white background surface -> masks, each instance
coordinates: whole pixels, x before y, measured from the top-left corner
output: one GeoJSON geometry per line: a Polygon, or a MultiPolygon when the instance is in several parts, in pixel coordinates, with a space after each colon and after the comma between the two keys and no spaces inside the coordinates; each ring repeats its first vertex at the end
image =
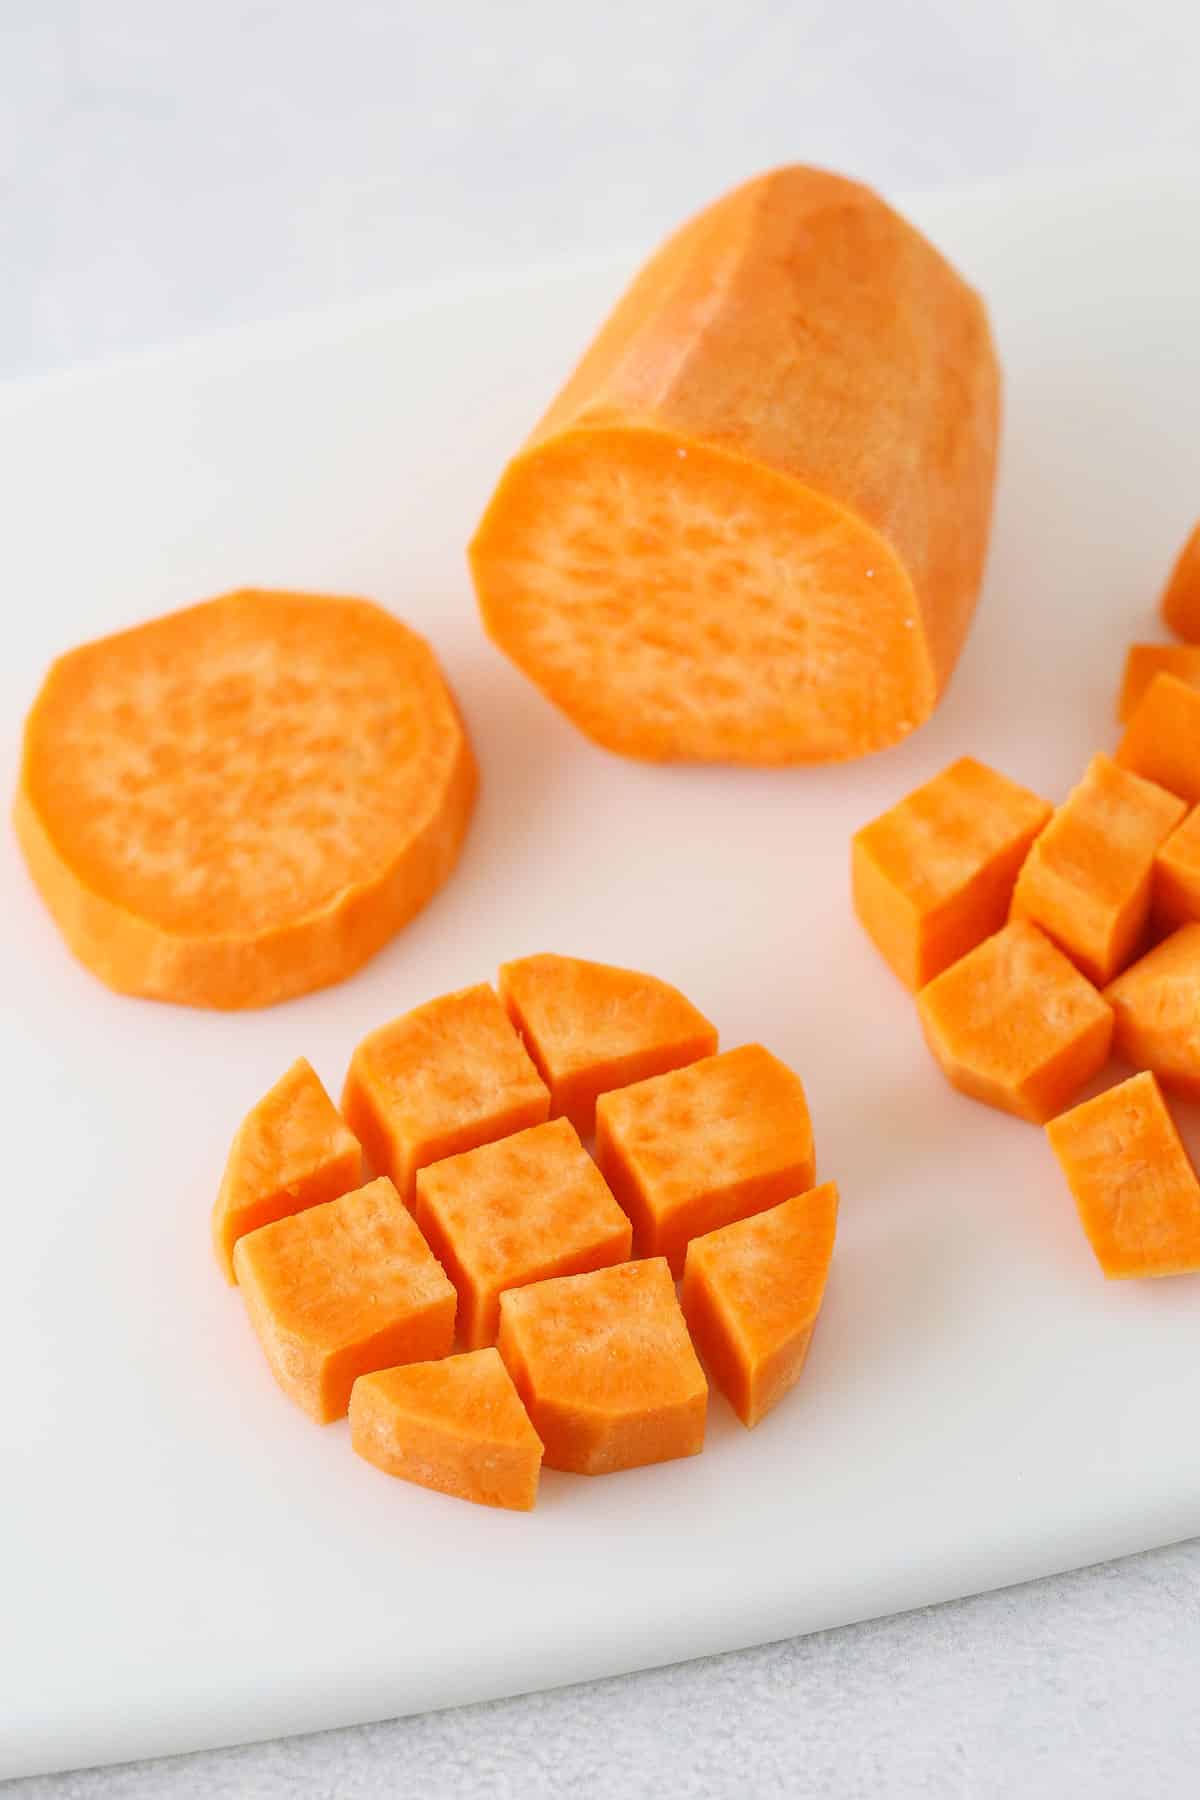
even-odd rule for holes
{"type": "MultiPolygon", "coordinates": [[[[1076,6],[847,8],[511,7],[400,7],[317,8],[22,5],[0,8],[0,129],[5,131],[0,366],[15,373],[404,281],[653,236],[685,209],[758,165],[792,155],[827,161],[896,189],[1149,148],[1200,152],[1195,96],[1200,30],[1190,8],[1076,6]]],[[[1183,1549],[1039,1588],[615,1686],[160,1769],[31,1785],[30,1791],[296,1793],[549,1793],[570,1773],[579,1792],[726,1793],[749,1782],[758,1792],[1105,1795],[1193,1793],[1197,1750],[1192,1678],[1200,1645],[1197,1553],[1183,1549]]]]}

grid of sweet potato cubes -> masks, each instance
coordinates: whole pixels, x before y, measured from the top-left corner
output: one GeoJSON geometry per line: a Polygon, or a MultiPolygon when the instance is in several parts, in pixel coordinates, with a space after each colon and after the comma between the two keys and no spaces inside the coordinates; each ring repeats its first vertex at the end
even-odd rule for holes
{"type": "Polygon", "coordinates": [[[437,998],[369,1034],[353,1053],[339,1111],[308,1062],[299,1060],[249,1113],[237,1132],[212,1219],[219,1265],[238,1286],[278,1385],[319,1423],[349,1415],[352,1446],[371,1464],[411,1482],[486,1504],[522,1510],[533,1506],[541,1466],[594,1475],[694,1455],[703,1448],[709,1385],[700,1358],[744,1425],[757,1425],[799,1378],[823,1296],[836,1228],[837,1188],[817,1187],[811,1121],[801,1080],[760,1044],[719,1052],[716,1029],[674,986],[632,970],[546,954],[504,965],[497,990],[484,983],[437,998]],[[583,1140],[595,1130],[595,1159],[583,1140]]]}

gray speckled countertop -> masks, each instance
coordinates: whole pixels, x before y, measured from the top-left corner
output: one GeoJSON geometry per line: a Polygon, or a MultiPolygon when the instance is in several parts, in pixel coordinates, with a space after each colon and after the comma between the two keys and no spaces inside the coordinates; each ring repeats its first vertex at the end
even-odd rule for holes
{"type": "MultiPolygon", "coordinates": [[[[1086,161],[1122,151],[1200,154],[1200,15],[1192,0],[1129,7],[1112,0],[1013,0],[987,7],[956,0],[863,0],[855,7],[759,0],[719,9],[677,1],[584,8],[543,0],[447,0],[433,11],[372,0],[211,0],[203,7],[163,7],[158,0],[6,0],[0,15],[0,120],[5,278],[0,287],[0,375],[39,372],[104,353],[469,269],[501,268],[614,243],[648,241],[739,175],[797,155],[879,180],[894,191],[1086,161]]],[[[143,1796],[446,1797],[806,1795],[1116,1800],[1194,1796],[1200,1767],[1200,1542],[941,1608],[612,1681],[310,1738],[8,1784],[13,1800],[134,1800],[143,1796]]]]}

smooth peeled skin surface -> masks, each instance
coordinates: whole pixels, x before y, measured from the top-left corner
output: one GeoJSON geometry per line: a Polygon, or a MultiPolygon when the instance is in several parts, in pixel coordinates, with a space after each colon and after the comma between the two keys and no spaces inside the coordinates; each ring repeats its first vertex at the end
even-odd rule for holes
{"type": "Polygon", "coordinates": [[[371,956],[434,895],[454,866],[472,812],[476,769],[462,722],[430,648],[388,612],[363,600],[246,589],[69,651],[51,667],[27,721],[14,821],[32,876],[71,950],[118,992],[230,1010],[271,1004],[345,978],[371,956]]]}
{"type": "Polygon", "coordinates": [[[642,270],[500,482],[470,549],[484,622],[496,642],[581,729],[605,747],[643,758],[782,764],[852,758],[899,741],[929,716],[951,675],[973,616],[989,534],[999,415],[999,372],[982,303],[933,248],[868,189],[817,170],[780,168],[728,194],[677,231],[642,270]]]}
{"type": "Polygon", "coordinates": [[[1080,1218],[1103,1273],[1111,1280],[1200,1272],[1200,1184],[1153,1073],[1143,1072],[1051,1121],[1046,1133],[1075,1199],[1080,1218]]]}

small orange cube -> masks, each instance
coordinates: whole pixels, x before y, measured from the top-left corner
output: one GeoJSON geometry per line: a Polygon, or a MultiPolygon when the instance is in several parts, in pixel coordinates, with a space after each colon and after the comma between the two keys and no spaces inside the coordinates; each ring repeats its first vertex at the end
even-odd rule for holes
{"type": "Polygon", "coordinates": [[[240,1238],[233,1251],[236,1271],[250,1318],[272,1369],[283,1390],[319,1423],[344,1415],[356,1377],[390,1365],[444,1356],[453,1345],[456,1290],[429,1249],[390,1179],[380,1178],[337,1199],[269,1224],[240,1238]]]}
{"type": "Polygon", "coordinates": [[[970,756],[958,760],[857,833],[852,841],[852,891],[856,913],[877,947],[904,984],[915,991],[1004,924],[1017,874],[1035,838],[1050,818],[1052,807],[1035,794],[970,756]]]}
{"type": "Polygon", "coordinates": [[[689,1239],[766,1208],[814,1185],[815,1167],[811,1122],[803,1086],[795,1074],[761,1045],[747,1045],[601,1096],[597,1104],[597,1159],[612,1191],[632,1221],[637,1255],[666,1257],[675,1276],[681,1274],[689,1239]]]}
{"type": "Polygon", "coordinates": [[[796,1382],[801,1372],[823,1297],[836,1231],[838,1193],[831,1182],[689,1242],[681,1294],[682,1308],[693,1339],[711,1375],[747,1428],[756,1425],[796,1382]]]}
{"type": "Polygon", "coordinates": [[[1188,642],[1200,642],[1200,522],[1197,522],[1174,564],[1161,600],[1161,611],[1167,625],[1188,642]]]}
{"type": "Polygon", "coordinates": [[[361,1184],[362,1157],[359,1143],[341,1118],[308,1060],[299,1058],[245,1117],[235,1136],[211,1218],[215,1256],[230,1283],[234,1281],[233,1247],[241,1235],[288,1215],[331,1200],[361,1184]]]}
{"type": "Polygon", "coordinates": [[[545,1449],[545,1466],[582,1474],[598,1475],[699,1453],[703,1446],[708,1386],[693,1349],[665,1259],[655,1258],[504,1291],[501,1297],[498,1347],[545,1449]]]}
{"type": "Polygon", "coordinates": [[[343,1094],[343,1113],[362,1143],[373,1172],[390,1176],[407,1204],[412,1205],[418,1168],[541,1122],[549,1116],[550,1096],[493,989],[484,983],[434,999],[366,1036],[354,1051],[343,1094]]]}
{"type": "Polygon", "coordinates": [[[1138,1068],[1154,1071],[1163,1086],[1188,1098],[1200,1100],[1200,923],[1192,923],[1175,932],[1120,975],[1104,992],[1115,1016],[1114,1047],[1119,1055],[1138,1068]]]}
{"type": "Polygon", "coordinates": [[[359,1376],[349,1402],[350,1441],[355,1452],[386,1473],[452,1496],[495,1507],[527,1511],[535,1505],[543,1448],[500,1356],[493,1347],[432,1361],[405,1365],[359,1376]]]}
{"type": "Polygon", "coordinates": [[[1052,1120],[1046,1132],[1072,1191],[1084,1228],[1105,1276],[1111,1279],[1162,1276],[1200,1271],[1200,1183],[1152,1072],[1142,1072],[1052,1120]]]}
{"type": "Polygon", "coordinates": [[[1158,850],[1155,860],[1152,907],[1153,919],[1160,929],[1168,931],[1200,917],[1200,807],[1196,807],[1185,819],[1158,850]]]}
{"type": "Polygon", "coordinates": [[[1183,817],[1186,809],[1177,797],[1099,754],[1035,843],[1017,879],[1011,917],[1031,920],[1059,945],[1093,983],[1105,986],[1137,952],[1148,923],[1155,854],[1183,817]]]}
{"type": "Polygon", "coordinates": [[[600,1093],[670,1070],[717,1052],[718,1031],[678,989],[653,976],[610,965],[547,953],[507,963],[499,971],[499,993],[551,1093],[551,1115],[565,1114],[584,1136],[594,1130],[596,1099],[600,1093]]]}
{"type": "Polygon", "coordinates": [[[1200,801],[1200,691],[1171,672],[1159,672],[1150,682],[1131,716],[1116,754],[1117,763],[1193,805],[1200,801]]]}
{"type": "Polygon", "coordinates": [[[1133,644],[1128,651],[1118,705],[1118,721],[1126,724],[1135,711],[1151,681],[1161,672],[1170,673],[1191,686],[1200,688],[1200,644],[1133,644]]]}
{"type": "Polygon", "coordinates": [[[631,1250],[631,1226],[569,1121],[563,1117],[423,1168],[417,1175],[414,1219],[454,1283],[459,1297],[458,1325],[460,1340],[470,1349],[494,1343],[499,1321],[499,1298],[503,1290],[556,1276],[581,1273],[628,1260],[631,1250]]]}
{"type": "Polygon", "coordinates": [[[1113,1028],[1112,1008],[1065,955],[1031,923],[1017,919],[936,978],[918,996],[918,1012],[928,1045],[952,1085],[968,1096],[1035,1123],[1043,1123],[1067,1105],[1083,1085],[1102,1068],[1109,1054],[1113,1028]]]}

